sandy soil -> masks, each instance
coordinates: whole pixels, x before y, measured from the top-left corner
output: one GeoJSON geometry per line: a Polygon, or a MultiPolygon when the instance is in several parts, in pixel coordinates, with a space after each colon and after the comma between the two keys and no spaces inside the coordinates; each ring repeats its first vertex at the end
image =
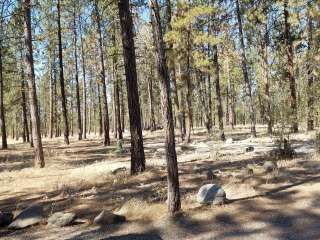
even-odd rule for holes
{"type": "MultiPolygon", "coordinates": [[[[6,229],[0,229],[0,238],[5,239],[150,239],[305,239],[320,239],[320,173],[320,156],[315,152],[314,133],[302,133],[291,136],[291,141],[297,153],[295,159],[281,159],[277,161],[280,170],[266,175],[260,165],[271,157],[267,153],[275,148],[275,139],[264,135],[265,129],[259,127],[259,136],[255,139],[250,138],[246,127],[227,132],[227,136],[235,139],[231,145],[215,141],[208,137],[203,129],[197,129],[194,133],[193,142],[187,145],[178,142],[177,147],[181,187],[182,205],[183,212],[174,219],[166,217],[166,173],[162,132],[144,133],[146,155],[148,170],[139,176],[129,176],[127,172],[111,173],[111,171],[120,167],[129,168],[129,153],[116,154],[114,140],[111,147],[103,147],[100,139],[94,137],[79,142],[72,138],[70,146],[64,146],[62,139],[44,140],[46,163],[46,169],[32,169],[32,151],[27,144],[12,142],[9,151],[0,151],[0,209],[4,211],[17,211],[35,202],[43,202],[47,216],[56,211],[72,211],[77,213],[79,220],[77,224],[62,228],[49,228],[45,224],[18,231],[10,231],[6,229]],[[219,184],[225,189],[229,203],[222,206],[200,206],[196,201],[195,196],[200,186],[210,181],[219,184]],[[126,215],[128,220],[125,224],[108,226],[100,228],[91,224],[92,220],[103,208],[126,215]],[[215,172],[216,178],[212,181],[206,180],[206,171],[209,167],[215,172]],[[242,169],[248,165],[253,168],[254,174],[250,176],[244,175],[242,169]],[[245,148],[252,145],[256,151],[246,153],[245,148]]],[[[127,134],[124,149],[130,149],[127,134]]]]}

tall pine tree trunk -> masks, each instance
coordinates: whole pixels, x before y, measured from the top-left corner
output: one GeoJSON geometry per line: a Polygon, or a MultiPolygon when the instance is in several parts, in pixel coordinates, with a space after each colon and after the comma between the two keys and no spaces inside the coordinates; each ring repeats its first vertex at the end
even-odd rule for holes
{"type": "Polygon", "coordinates": [[[21,103],[22,111],[23,123],[24,135],[25,137],[24,142],[28,142],[30,141],[29,134],[29,130],[27,114],[26,96],[25,91],[26,91],[25,84],[24,76],[21,81],[21,103]]]}
{"type": "Polygon", "coordinates": [[[50,73],[50,86],[49,84],[50,91],[50,95],[49,112],[49,138],[53,138],[54,119],[54,86],[56,78],[55,61],[55,54],[54,52],[52,58],[51,56],[50,73]]]}
{"type": "Polygon", "coordinates": [[[24,132],[23,142],[30,142],[29,132],[28,119],[27,102],[26,93],[25,80],[25,76],[23,62],[23,54],[22,45],[20,50],[21,64],[21,86],[21,103],[23,123],[23,134],[24,132]]]}
{"type": "MultiPolygon", "coordinates": [[[[8,148],[7,141],[6,125],[5,118],[4,98],[4,94],[3,73],[2,54],[2,42],[0,39],[0,124],[2,139],[2,149],[6,149],[8,148]]],[[[2,23],[1,24],[2,26],[2,23]]]]}
{"type": "Polygon", "coordinates": [[[309,3],[308,10],[308,23],[307,27],[308,31],[308,42],[307,59],[308,63],[307,64],[307,69],[308,89],[307,87],[308,95],[307,104],[308,108],[307,123],[307,130],[310,131],[314,130],[314,89],[313,82],[314,84],[313,63],[313,54],[314,49],[313,46],[313,20],[311,14],[311,3],[309,3]]]}
{"type": "Polygon", "coordinates": [[[153,73],[152,69],[153,67],[150,63],[150,76],[147,77],[148,86],[148,90],[149,106],[150,118],[150,122],[149,126],[151,131],[155,131],[156,129],[155,119],[154,112],[154,106],[153,89],[153,73]]]}
{"type": "Polygon", "coordinates": [[[187,132],[186,141],[189,143],[191,139],[191,131],[193,127],[193,120],[192,101],[192,91],[191,72],[190,56],[191,48],[191,33],[189,28],[187,31],[187,51],[186,62],[187,60],[186,67],[186,83],[187,91],[186,95],[187,105],[188,121],[187,132]]]}
{"type": "Polygon", "coordinates": [[[218,56],[218,49],[217,45],[214,45],[213,48],[214,55],[213,58],[215,73],[215,77],[216,77],[215,81],[216,97],[216,104],[218,113],[219,129],[220,132],[219,133],[220,140],[225,141],[224,127],[223,122],[223,110],[221,94],[220,87],[220,70],[218,56]]]}
{"type": "Polygon", "coordinates": [[[163,111],[163,115],[165,120],[165,145],[167,166],[168,176],[167,174],[168,188],[168,209],[171,214],[173,214],[179,211],[181,207],[179,184],[178,168],[177,159],[175,148],[175,142],[174,125],[170,92],[170,82],[169,75],[166,63],[165,48],[162,33],[161,27],[161,23],[158,4],[156,0],[150,0],[151,16],[153,30],[153,34],[157,52],[157,60],[158,76],[160,81],[161,87],[163,111]]]}
{"type": "Polygon", "coordinates": [[[117,121],[117,125],[118,137],[120,140],[123,139],[121,119],[120,104],[119,88],[119,84],[118,79],[117,77],[116,86],[116,94],[115,98],[116,102],[116,109],[117,121]]]}
{"type": "Polygon", "coordinates": [[[102,136],[103,132],[103,117],[101,103],[101,95],[100,86],[98,82],[97,85],[98,101],[99,117],[99,136],[102,136]]]}
{"type": "Polygon", "coordinates": [[[61,30],[60,9],[60,0],[58,0],[57,4],[58,18],[57,20],[58,24],[58,38],[59,58],[60,82],[61,98],[62,106],[62,110],[64,125],[64,140],[65,144],[69,144],[69,125],[68,120],[67,105],[65,93],[63,65],[62,38],[61,30]]]}
{"type": "Polygon", "coordinates": [[[261,34],[261,38],[262,38],[261,42],[262,56],[263,76],[264,80],[264,89],[265,109],[265,118],[267,122],[267,130],[268,134],[272,134],[272,123],[271,108],[270,89],[269,91],[270,85],[268,62],[268,38],[269,40],[268,31],[268,27],[267,22],[263,24],[263,34],[261,34]]]}
{"type": "Polygon", "coordinates": [[[83,106],[83,117],[82,115],[83,123],[83,129],[82,127],[83,134],[83,138],[86,139],[88,137],[86,136],[87,130],[87,104],[86,79],[85,57],[84,46],[84,41],[82,36],[81,19],[80,14],[79,17],[79,23],[80,33],[81,47],[81,51],[82,69],[82,84],[83,106]]]}
{"type": "Polygon", "coordinates": [[[241,16],[240,8],[239,4],[239,0],[236,0],[236,11],[238,23],[239,32],[239,36],[241,53],[242,69],[245,83],[246,87],[246,95],[248,99],[248,103],[250,116],[251,126],[251,135],[256,138],[256,120],[254,102],[252,95],[252,89],[251,82],[249,78],[247,64],[247,60],[246,56],[244,40],[242,23],[241,16]]]}
{"type": "Polygon", "coordinates": [[[75,73],[76,91],[76,98],[77,112],[77,116],[78,134],[78,140],[82,140],[82,130],[81,111],[80,95],[79,82],[78,63],[77,43],[77,38],[76,19],[76,8],[74,5],[73,22],[74,26],[73,30],[74,38],[74,53],[75,69],[75,73]]]}
{"type": "Polygon", "coordinates": [[[119,82],[120,89],[119,87],[120,97],[121,115],[121,122],[122,132],[126,131],[125,130],[125,111],[124,94],[124,88],[123,84],[124,85],[123,81],[119,82]]]}
{"type": "Polygon", "coordinates": [[[130,125],[131,141],[131,174],[136,174],[145,170],[145,159],[143,143],[142,131],[141,126],[140,107],[138,89],[136,66],[136,60],[134,43],[133,32],[133,24],[131,15],[129,7],[129,0],[118,0],[119,15],[120,19],[121,30],[121,34],[123,46],[123,52],[125,69],[127,90],[128,104],[130,125]]]}
{"type": "Polygon", "coordinates": [[[291,127],[293,132],[298,132],[298,117],[297,106],[296,87],[294,75],[293,54],[293,46],[290,27],[289,19],[288,4],[288,0],[284,0],[284,9],[285,31],[285,42],[287,53],[287,61],[288,59],[287,68],[287,77],[289,82],[290,90],[290,94],[291,122],[291,127]]]}
{"type": "Polygon", "coordinates": [[[33,55],[32,42],[31,19],[30,0],[23,0],[24,24],[24,36],[26,51],[25,59],[26,65],[26,70],[28,83],[28,87],[30,106],[30,110],[32,126],[32,134],[34,146],[34,150],[35,154],[34,163],[35,167],[43,168],[45,165],[42,144],[40,128],[40,121],[39,117],[36,90],[34,68],[33,55]]]}
{"type": "Polygon", "coordinates": [[[110,145],[109,126],[109,120],[108,105],[106,92],[107,90],[106,86],[106,82],[104,60],[103,48],[102,39],[101,26],[100,19],[100,15],[97,3],[97,1],[95,0],[94,4],[96,19],[96,26],[98,45],[98,50],[100,61],[100,82],[102,85],[102,90],[103,110],[103,130],[104,138],[103,142],[105,146],[106,146],[110,145]]]}
{"type": "MultiPolygon", "coordinates": [[[[169,72],[172,83],[173,92],[174,107],[175,117],[178,129],[180,130],[180,136],[182,140],[183,142],[184,140],[184,134],[182,126],[182,116],[181,118],[182,113],[180,111],[179,101],[177,85],[176,80],[176,76],[175,61],[173,57],[167,59],[169,72]]],[[[170,31],[172,30],[171,20],[172,18],[171,2],[170,0],[166,0],[166,9],[167,30],[170,31]]],[[[168,50],[172,52],[173,50],[173,44],[169,44],[168,46],[168,50]]]]}

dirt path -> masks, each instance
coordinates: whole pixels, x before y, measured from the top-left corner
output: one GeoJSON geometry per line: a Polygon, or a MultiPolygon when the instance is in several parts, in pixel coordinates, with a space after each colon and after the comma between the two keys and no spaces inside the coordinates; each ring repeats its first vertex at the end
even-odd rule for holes
{"type": "MultiPolygon", "coordinates": [[[[45,204],[46,214],[57,211],[74,211],[84,221],[80,224],[60,229],[49,228],[43,225],[19,231],[11,232],[4,229],[0,230],[1,239],[219,239],[320,239],[319,207],[320,193],[320,163],[311,135],[300,134],[293,136],[293,142],[298,154],[294,160],[283,159],[278,161],[279,172],[271,174],[263,174],[261,164],[268,158],[266,152],[275,147],[271,139],[261,134],[256,140],[248,139],[241,129],[237,132],[227,133],[236,141],[231,144],[221,144],[208,139],[203,131],[198,131],[193,143],[187,146],[178,143],[180,180],[183,203],[183,213],[174,220],[165,217],[166,208],[165,203],[166,186],[164,161],[162,151],[161,132],[145,136],[146,153],[149,170],[140,176],[130,177],[125,173],[111,174],[112,170],[119,167],[129,167],[129,154],[118,155],[114,153],[115,147],[103,148],[98,138],[80,142],[73,141],[68,148],[56,141],[45,141],[47,165],[46,171],[30,168],[32,153],[26,145],[14,144],[9,151],[0,153],[0,210],[17,210],[37,201],[45,204]],[[213,169],[218,177],[213,182],[223,186],[231,202],[223,206],[207,207],[198,205],[194,196],[201,185],[208,182],[205,177],[205,171],[209,168],[213,169]],[[102,229],[90,224],[90,220],[102,209],[119,211],[127,216],[128,222],[124,224],[111,226],[102,229]],[[241,169],[250,163],[254,170],[254,176],[242,176],[241,169]],[[254,146],[255,151],[248,153],[244,152],[247,146],[254,146]]],[[[125,148],[130,147],[126,141],[125,148]]]]}

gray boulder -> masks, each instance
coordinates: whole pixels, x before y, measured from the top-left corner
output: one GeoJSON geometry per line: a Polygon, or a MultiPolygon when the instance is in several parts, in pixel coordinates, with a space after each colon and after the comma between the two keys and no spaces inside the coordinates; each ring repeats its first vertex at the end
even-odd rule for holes
{"type": "Polygon", "coordinates": [[[12,213],[2,212],[0,210],[0,227],[4,227],[9,225],[12,221],[13,219],[13,215],[12,213]]]}
{"type": "Polygon", "coordinates": [[[119,215],[103,210],[99,215],[95,217],[93,222],[98,225],[118,224],[119,223],[125,222],[126,220],[125,216],[119,215]]]}
{"type": "Polygon", "coordinates": [[[39,224],[43,219],[43,210],[42,206],[38,204],[35,204],[23,210],[15,217],[13,222],[7,227],[10,229],[20,229],[37,224],[39,224]]]}
{"type": "Polygon", "coordinates": [[[222,204],[226,202],[226,194],[224,190],[219,186],[215,184],[206,184],[199,189],[197,196],[197,201],[202,204],[212,204],[216,205],[218,204],[222,204]]]}
{"type": "Polygon", "coordinates": [[[49,226],[53,226],[62,227],[67,226],[72,224],[76,218],[76,214],[72,213],[56,212],[48,218],[48,222],[47,220],[49,226]]]}
{"type": "Polygon", "coordinates": [[[270,161],[266,161],[265,163],[264,161],[263,168],[265,171],[266,172],[271,172],[275,170],[276,168],[277,170],[277,166],[276,162],[270,161]]]}

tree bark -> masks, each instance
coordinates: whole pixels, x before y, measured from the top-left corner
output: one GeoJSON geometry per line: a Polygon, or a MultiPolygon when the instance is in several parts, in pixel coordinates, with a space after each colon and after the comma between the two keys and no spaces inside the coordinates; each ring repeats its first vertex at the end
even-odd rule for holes
{"type": "Polygon", "coordinates": [[[78,133],[78,140],[82,140],[82,130],[81,111],[80,95],[79,82],[78,63],[77,43],[77,38],[76,19],[76,6],[74,6],[73,21],[74,27],[73,25],[74,44],[74,49],[75,73],[76,91],[76,97],[77,111],[77,115],[78,133]]]}
{"type": "Polygon", "coordinates": [[[150,126],[149,126],[151,131],[155,131],[156,129],[155,119],[154,112],[154,106],[153,89],[153,73],[152,69],[153,67],[150,63],[150,76],[147,77],[148,85],[148,91],[149,103],[150,121],[150,126]]]}
{"type": "Polygon", "coordinates": [[[99,117],[99,136],[102,136],[103,132],[103,116],[101,104],[101,95],[100,86],[98,82],[97,84],[98,97],[98,101],[99,117]]]}
{"type": "Polygon", "coordinates": [[[61,98],[62,106],[62,110],[64,125],[64,140],[65,144],[69,144],[69,126],[68,122],[67,103],[65,93],[63,65],[62,38],[61,30],[60,11],[60,0],[58,0],[57,4],[58,20],[57,18],[58,26],[58,40],[59,56],[60,82],[61,98]]]}
{"type": "Polygon", "coordinates": [[[165,121],[165,145],[168,176],[167,174],[168,188],[168,209],[171,214],[173,214],[179,211],[181,207],[179,184],[178,168],[177,159],[175,148],[175,143],[174,124],[172,110],[172,106],[170,94],[170,80],[168,71],[166,63],[165,48],[162,33],[161,27],[161,23],[158,4],[156,0],[150,0],[151,16],[153,31],[153,35],[156,47],[157,53],[157,60],[158,76],[160,81],[162,92],[161,90],[162,96],[163,114],[165,121]]]}
{"type": "Polygon", "coordinates": [[[51,60],[50,69],[50,95],[49,118],[49,138],[53,138],[54,119],[54,86],[56,83],[56,79],[55,60],[55,53],[53,53],[53,55],[50,60],[51,60]]]}
{"type": "Polygon", "coordinates": [[[81,51],[82,69],[82,85],[83,107],[83,117],[82,115],[83,125],[82,130],[83,134],[83,138],[85,139],[87,138],[86,134],[87,130],[87,103],[86,80],[86,76],[85,57],[84,47],[83,40],[84,42],[82,35],[81,21],[81,17],[79,14],[79,27],[81,46],[81,51]]]}
{"type": "Polygon", "coordinates": [[[247,66],[247,62],[245,49],[243,31],[241,16],[240,8],[239,4],[239,0],[236,0],[236,9],[238,24],[239,32],[239,36],[241,53],[242,69],[245,83],[246,87],[246,95],[248,98],[248,102],[250,115],[251,127],[251,135],[256,138],[256,118],[255,114],[254,101],[252,95],[252,91],[251,82],[249,78],[247,66]]]}
{"type": "MultiPolygon", "coordinates": [[[[6,124],[5,117],[4,98],[4,94],[3,73],[2,54],[2,42],[0,39],[0,124],[2,139],[2,149],[7,149],[8,147],[7,141],[6,124]]],[[[1,24],[2,26],[2,23],[1,24]]]]}
{"type": "Polygon", "coordinates": [[[220,71],[218,55],[218,49],[217,45],[214,45],[213,48],[214,60],[213,58],[215,73],[215,77],[216,77],[215,81],[216,99],[216,104],[218,113],[219,129],[220,132],[219,135],[220,140],[225,141],[224,127],[223,122],[223,110],[221,94],[220,87],[220,71]]]}
{"type": "Polygon", "coordinates": [[[109,120],[108,105],[106,92],[107,90],[106,85],[104,59],[101,28],[100,17],[99,9],[98,8],[97,1],[95,0],[94,3],[95,12],[96,18],[96,26],[98,45],[98,49],[100,61],[100,80],[102,85],[102,89],[103,109],[103,127],[104,141],[103,139],[104,146],[106,146],[110,145],[109,126],[109,120]]]}
{"type": "Polygon", "coordinates": [[[27,114],[28,116],[27,105],[26,93],[25,82],[25,77],[23,63],[23,56],[22,45],[20,50],[21,60],[21,103],[23,122],[23,142],[30,142],[29,132],[28,119],[27,114]]]}
{"type": "MultiPolygon", "coordinates": [[[[173,94],[174,110],[176,122],[178,126],[177,126],[180,131],[180,136],[182,140],[183,141],[184,141],[185,135],[183,131],[182,124],[182,114],[180,111],[179,100],[177,86],[176,80],[176,76],[175,61],[173,57],[167,59],[168,63],[169,73],[170,78],[172,82],[173,94]]],[[[172,17],[171,1],[170,0],[166,0],[166,6],[167,10],[166,13],[167,27],[168,31],[171,31],[172,29],[171,21],[172,17]]],[[[169,51],[173,51],[173,44],[169,44],[168,47],[169,51]]]]}
{"type": "Polygon", "coordinates": [[[314,130],[314,86],[313,61],[312,63],[313,57],[313,50],[314,52],[313,43],[313,20],[310,12],[311,10],[311,3],[309,3],[308,10],[308,23],[307,27],[308,33],[308,38],[307,63],[307,73],[308,85],[307,92],[308,90],[307,98],[308,96],[307,103],[308,108],[307,123],[307,130],[310,131],[314,130]]]}
{"type": "Polygon", "coordinates": [[[191,131],[193,127],[193,120],[192,101],[192,91],[191,72],[190,60],[191,42],[190,43],[191,34],[190,29],[188,29],[187,32],[187,51],[186,62],[187,60],[186,67],[186,83],[187,89],[186,98],[187,102],[188,122],[187,132],[186,141],[189,143],[191,139],[191,131]]]}
{"type": "Polygon", "coordinates": [[[116,109],[117,123],[118,139],[122,140],[123,139],[122,128],[121,120],[120,103],[119,88],[119,84],[117,76],[116,79],[115,93],[116,109]]]}
{"type": "Polygon", "coordinates": [[[293,54],[293,46],[292,39],[290,31],[290,24],[288,20],[289,19],[288,4],[288,0],[284,0],[284,10],[285,32],[285,42],[287,53],[288,64],[287,65],[287,77],[289,82],[290,90],[290,98],[291,118],[292,118],[291,122],[291,126],[292,130],[294,133],[298,132],[298,117],[297,106],[296,87],[294,75],[293,54]]]}
{"type": "Polygon", "coordinates": [[[133,33],[133,24],[131,14],[129,8],[129,0],[119,0],[118,3],[120,22],[121,28],[121,32],[123,47],[123,51],[126,79],[127,90],[128,104],[130,125],[131,141],[131,174],[136,174],[145,170],[145,159],[143,143],[142,131],[141,126],[140,107],[138,89],[137,79],[136,64],[136,60],[133,33]]]}
{"type": "Polygon", "coordinates": [[[124,94],[124,88],[123,86],[124,84],[122,80],[119,83],[120,89],[119,87],[120,93],[120,102],[121,112],[120,110],[121,114],[121,125],[122,129],[121,129],[123,133],[125,130],[125,111],[124,94]]]}
{"type": "Polygon", "coordinates": [[[270,84],[269,74],[268,61],[268,37],[269,39],[268,32],[268,26],[266,22],[264,25],[263,23],[263,31],[261,44],[262,54],[262,60],[264,84],[264,95],[266,107],[265,112],[265,118],[267,122],[267,130],[268,134],[272,134],[272,124],[271,107],[270,90],[269,92],[270,84]]]}
{"type": "MultiPolygon", "coordinates": [[[[115,112],[115,116],[116,122],[117,122],[115,131],[117,131],[117,136],[119,140],[122,140],[123,139],[122,128],[121,120],[120,103],[119,88],[118,71],[118,63],[117,52],[115,52],[113,57],[114,77],[113,82],[114,80],[114,90],[115,112]]],[[[116,40],[116,26],[114,26],[114,32],[112,37],[113,39],[113,45],[116,50],[118,46],[116,40]]]]}
{"type": "Polygon", "coordinates": [[[23,141],[26,142],[30,142],[29,134],[29,130],[27,114],[26,97],[25,91],[26,91],[25,87],[25,83],[24,76],[21,81],[21,96],[22,98],[21,103],[23,119],[24,138],[23,141]]]}
{"type": "Polygon", "coordinates": [[[26,70],[28,83],[29,93],[30,109],[32,125],[32,135],[33,139],[35,156],[34,163],[35,167],[43,168],[45,165],[42,144],[40,128],[40,123],[38,109],[35,80],[34,67],[33,57],[32,40],[31,21],[30,0],[23,0],[24,24],[24,36],[26,51],[25,59],[26,65],[26,70]]]}

